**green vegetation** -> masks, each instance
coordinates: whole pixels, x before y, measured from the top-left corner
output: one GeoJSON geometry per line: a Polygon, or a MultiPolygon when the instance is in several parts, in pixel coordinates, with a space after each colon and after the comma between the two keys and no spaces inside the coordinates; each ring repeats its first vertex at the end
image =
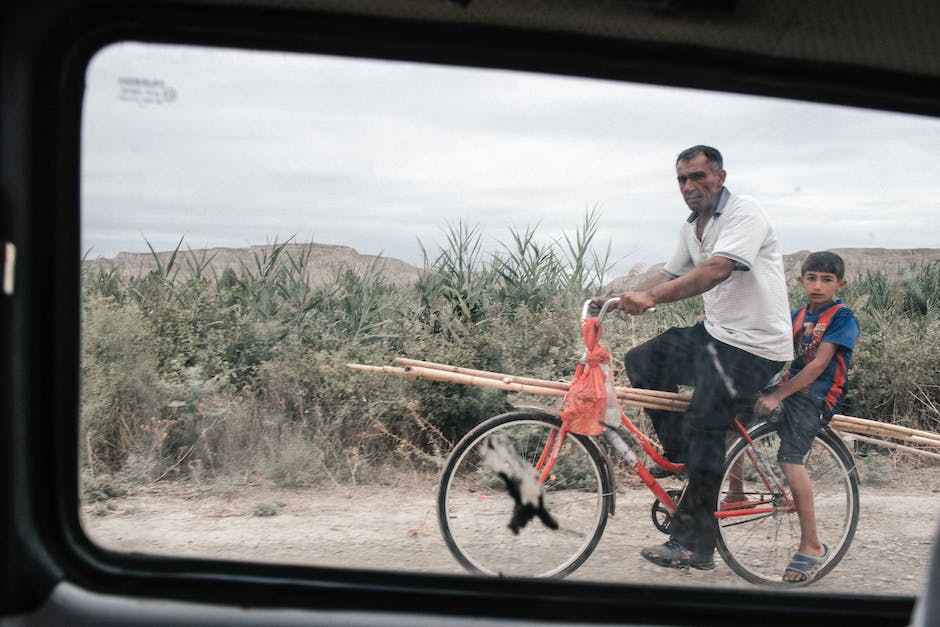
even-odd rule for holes
{"type": "MultiPolygon", "coordinates": [[[[87,500],[100,500],[112,493],[103,477],[129,483],[189,477],[196,481],[221,475],[258,475],[285,486],[375,481],[388,466],[418,472],[436,471],[454,442],[474,424],[524,399],[481,388],[362,373],[345,368],[346,362],[389,364],[400,356],[549,379],[569,377],[581,350],[577,316],[584,298],[600,293],[611,265],[608,251],[595,253],[596,215],[590,211],[574,236],[546,244],[537,238],[535,227],[512,233],[511,242],[492,255],[484,255],[480,231],[463,223],[451,226],[446,246],[434,256],[425,251],[426,267],[416,285],[399,288],[384,281],[378,263],[359,272],[342,271],[320,287],[307,284],[308,251],[290,254],[282,245],[216,277],[206,256],[177,248],[169,261],[142,275],[127,277],[88,266],[82,277],[81,452],[87,500]]],[[[844,296],[863,326],[847,413],[935,431],[940,411],[940,265],[913,267],[901,279],[873,272],[851,283],[844,296]]],[[[699,299],[661,307],[655,316],[611,319],[606,335],[615,356],[673,324],[690,324],[702,317],[699,299]]]]}

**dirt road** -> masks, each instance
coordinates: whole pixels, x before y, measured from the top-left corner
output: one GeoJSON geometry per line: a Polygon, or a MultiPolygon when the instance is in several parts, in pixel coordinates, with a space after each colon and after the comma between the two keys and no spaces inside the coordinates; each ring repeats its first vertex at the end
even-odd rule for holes
{"type": "MultiPolygon", "coordinates": [[[[83,506],[85,529],[93,541],[112,549],[163,555],[198,556],[240,560],[449,573],[463,572],[448,551],[438,532],[435,510],[436,477],[411,477],[380,485],[284,489],[263,485],[160,483],[104,503],[83,506]]],[[[909,472],[893,485],[878,487],[863,486],[861,514],[856,536],[848,555],[829,575],[804,591],[916,595],[920,591],[935,530],[940,519],[940,467],[909,472]]],[[[752,588],[717,559],[717,570],[683,572],[656,567],[638,556],[641,548],[665,539],[652,525],[648,514],[652,499],[646,490],[626,489],[618,497],[617,516],[609,523],[603,539],[589,560],[570,578],[579,580],[752,588]]]]}

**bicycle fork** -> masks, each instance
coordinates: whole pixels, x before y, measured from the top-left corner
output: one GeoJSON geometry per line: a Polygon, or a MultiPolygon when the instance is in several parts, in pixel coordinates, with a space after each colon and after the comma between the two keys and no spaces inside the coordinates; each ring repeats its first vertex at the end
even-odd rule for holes
{"type": "Polygon", "coordinates": [[[560,452],[568,433],[568,428],[564,425],[559,429],[552,429],[543,448],[540,457],[535,465],[535,469],[539,474],[538,482],[540,487],[544,484],[546,480],[550,478],[550,474],[558,459],[560,452]]]}

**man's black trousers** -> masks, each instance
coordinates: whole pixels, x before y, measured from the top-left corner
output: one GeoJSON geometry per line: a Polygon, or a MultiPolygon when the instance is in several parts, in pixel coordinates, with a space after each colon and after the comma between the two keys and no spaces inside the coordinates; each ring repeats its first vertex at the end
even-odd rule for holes
{"type": "Polygon", "coordinates": [[[738,410],[753,404],[759,392],[783,366],[784,362],[772,361],[716,340],[707,333],[702,322],[691,327],[673,328],[629,351],[625,358],[626,371],[633,387],[676,392],[678,385],[695,386],[688,410],[682,413],[647,409],[668,460],[686,463],[688,486],[669,530],[671,537],[698,554],[711,555],[714,550],[718,531],[715,515],[726,448],[726,434],[738,410]]]}

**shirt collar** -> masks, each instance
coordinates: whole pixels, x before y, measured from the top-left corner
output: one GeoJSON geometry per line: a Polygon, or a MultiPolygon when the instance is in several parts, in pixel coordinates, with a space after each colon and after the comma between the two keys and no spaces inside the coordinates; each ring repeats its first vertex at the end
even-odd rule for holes
{"type": "MultiPolygon", "coordinates": [[[[722,187],[714,216],[720,216],[730,197],[730,192],[726,187],[722,187]]],[[[687,223],[693,223],[698,219],[699,215],[698,211],[692,211],[687,219],[687,223]]]]}
{"type": "Polygon", "coordinates": [[[805,314],[815,316],[820,314],[825,311],[842,303],[841,299],[835,298],[833,301],[824,307],[816,311],[811,313],[809,310],[809,303],[806,303],[806,307],[805,314]]]}

